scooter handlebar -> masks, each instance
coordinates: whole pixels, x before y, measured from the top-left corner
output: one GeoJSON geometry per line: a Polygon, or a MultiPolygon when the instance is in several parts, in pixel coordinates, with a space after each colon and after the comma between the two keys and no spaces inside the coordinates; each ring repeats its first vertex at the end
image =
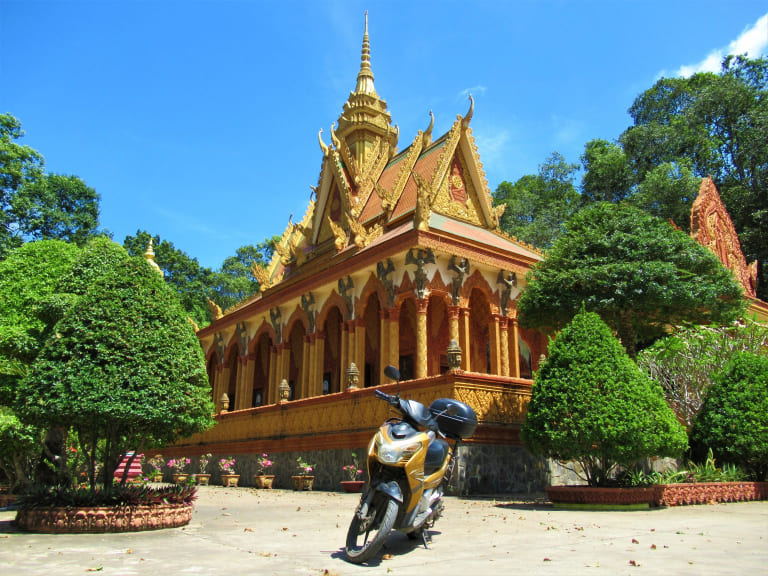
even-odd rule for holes
{"type": "Polygon", "coordinates": [[[377,389],[375,389],[374,393],[376,397],[380,398],[380,399],[384,400],[393,406],[398,407],[399,405],[399,399],[395,396],[390,395],[383,392],[377,389]]]}

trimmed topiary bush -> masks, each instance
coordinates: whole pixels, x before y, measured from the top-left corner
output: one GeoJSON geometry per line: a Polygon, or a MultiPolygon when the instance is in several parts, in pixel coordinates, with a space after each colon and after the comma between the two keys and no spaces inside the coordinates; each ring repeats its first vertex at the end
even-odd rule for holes
{"type": "Polygon", "coordinates": [[[662,389],[637,367],[606,324],[594,313],[581,311],[549,346],[549,357],[536,374],[526,420],[522,429],[522,438],[531,452],[562,461],[576,461],[582,468],[573,470],[593,486],[606,485],[617,465],[629,466],[640,459],[653,456],[678,456],[687,448],[686,432],[665,401],[662,389]]]}
{"type": "Polygon", "coordinates": [[[695,421],[692,436],[692,444],[700,449],[710,448],[718,461],[733,464],[744,468],[752,478],[759,481],[765,479],[768,472],[768,357],[743,352],[736,355],[715,377],[701,411],[695,421]]]}

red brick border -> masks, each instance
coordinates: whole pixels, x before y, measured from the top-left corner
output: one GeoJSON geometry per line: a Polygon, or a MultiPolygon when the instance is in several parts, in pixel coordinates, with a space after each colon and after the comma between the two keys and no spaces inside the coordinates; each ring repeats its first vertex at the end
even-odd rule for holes
{"type": "Polygon", "coordinates": [[[193,506],[186,504],[163,504],[157,505],[115,507],[90,507],[80,508],[66,507],[21,509],[17,511],[16,524],[22,530],[33,532],[56,533],[101,533],[151,530],[184,526],[190,522],[193,506]]]}

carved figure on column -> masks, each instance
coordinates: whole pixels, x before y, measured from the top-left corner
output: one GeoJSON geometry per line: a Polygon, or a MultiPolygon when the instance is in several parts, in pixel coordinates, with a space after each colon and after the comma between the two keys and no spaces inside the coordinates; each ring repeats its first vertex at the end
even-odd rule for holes
{"type": "Polygon", "coordinates": [[[338,280],[338,289],[340,295],[347,305],[347,316],[346,320],[352,320],[354,317],[354,310],[353,293],[354,283],[350,276],[347,276],[346,284],[343,278],[338,280]]]}
{"type": "Polygon", "coordinates": [[[426,294],[427,274],[424,266],[428,263],[436,264],[434,253],[429,249],[425,250],[417,249],[412,249],[406,254],[405,265],[413,264],[417,266],[414,276],[415,293],[419,299],[423,299],[426,294]]]}
{"type": "Polygon", "coordinates": [[[312,309],[315,303],[314,295],[310,291],[306,294],[301,294],[301,306],[308,318],[309,324],[309,332],[310,334],[315,332],[315,313],[312,309]]]}
{"type": "Polygon", "coordinates": [[[468,258],[460,258],[455,255],[451,257],[449,264],[448,269],[457,275],[452,280],[451,287],[452,303],[457,306],[460,304],[460,291],[463,284],[464,278],[468,276],[470,272],[470,264],[468,258]]]}
{"type": "Polygon", "coordinates": [[[241,356],[247,355],[248,331],[245,322],[241,322],[237,324],[236,330],[240,346],[240,352],[241,356]]]}
{"type": "Polygon", "coordinates": [[[224,341],[223,336],[221,332],[215,334],[214,339],[214,344],[216,348],[218,357],[218,364],[223,365],[225,360],[224,355],[226,344],[224,341]]]}
{"type": "Polygon", "coordinates": [[[415,172],[411,173],[417,185],[417,192],[416,205],[414,219],[414,225],[417,230],[426,231],[429,229],[429,223],[431,212],[431,206],[432,202],[431,193],[431,187],[428,181],[415,172]]]}
{"type": "Polygon", "coordinates": [[[270,318],[272,326],[275,331],[277,335],[277,343],[282,343],[282,335],[281,312],[278,307],[270,308],[270,318]]]}
{"type": "Polygon", "coordinates": [[[384,286],[387,291],[388,296],[388,300],[387,304],[390,308],[394,305],[395,295],[394,280],[388,276],[396,269],[391,259],[388,258],[385,263],[381,261],[377,263],[377,277],[384,286]]]}
{"type": "Polygon", "coordinates": [[[515,272],[507,272],[503,271],[500,271],[496,282],[502,287],[500,297],[500,309],[503,316],[507,316],[508,308],[512,292],[517,286],[517,277],[515,272]]]}

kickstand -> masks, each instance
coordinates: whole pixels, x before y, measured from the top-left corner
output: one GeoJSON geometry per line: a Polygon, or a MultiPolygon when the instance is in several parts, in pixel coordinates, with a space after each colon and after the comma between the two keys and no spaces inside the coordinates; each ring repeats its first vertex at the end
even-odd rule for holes
{"type": "Polygon", "coordinates": [[[426,549],[430,549],[428,543],[428,539],[429,539],[427,530],[422,530],[421,534],[423,543],[425,548],[426,549]]]}

